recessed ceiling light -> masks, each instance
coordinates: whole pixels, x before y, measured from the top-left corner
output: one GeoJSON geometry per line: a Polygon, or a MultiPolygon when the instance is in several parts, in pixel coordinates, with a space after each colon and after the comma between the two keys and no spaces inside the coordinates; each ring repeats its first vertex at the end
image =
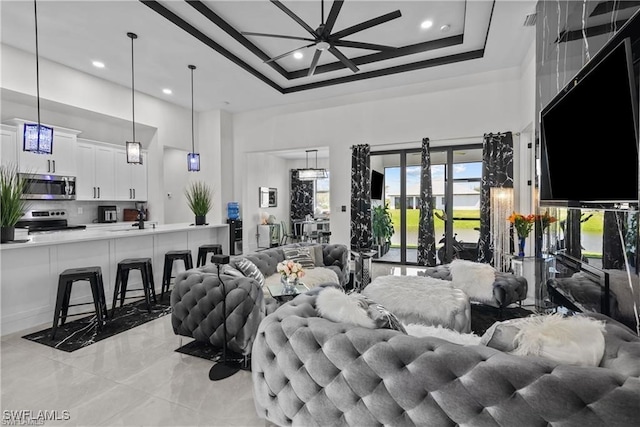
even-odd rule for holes
{"type": "Polygon", "coordinates": [[[162,90],[164,94],[170,95],[172,94],[172,90],[167,88],[166,88],[162,90]]]}
{"type": "Polygon", "coordinates": [[[302,59],[304,55],[300,52],[295,52],[293,55],[294,58],[297,59],[302,59]]]}
{"type": "Polygon", "coordinates": [[[431,27],[432,27],[433,23],[432,21],[428,20],[421,22],[421,28],[423,29],[427,29],[431,27]]]}
{"type": "Polygon", "coordinates": [[[105,64],[103,62],[99,61],[93,61],[92,64],[94,67],[99,68],[104,68],[105,66],[105,64]]]}
{"type": "Polygon", "coordinates": [[[450,26],[449,24],[445,24],[440,27],[440,30],[443,32],[448,32],[450,30],[450,26]]]}

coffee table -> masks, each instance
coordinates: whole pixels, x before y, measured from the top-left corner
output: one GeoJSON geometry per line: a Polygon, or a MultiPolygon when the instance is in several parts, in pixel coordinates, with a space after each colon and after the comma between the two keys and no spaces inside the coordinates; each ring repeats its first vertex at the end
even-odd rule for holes
{"type": "Polygon", "coordinates": [[[307,291],[310,289],[305,285],[300,283],[295,287],[295,291],[292,293],[284,293],[284,286],[281,284],[271,285],[267,286],[269,292],[273,298],[280,302],[288,301],[292,299],[299,294],[307,291]]]}

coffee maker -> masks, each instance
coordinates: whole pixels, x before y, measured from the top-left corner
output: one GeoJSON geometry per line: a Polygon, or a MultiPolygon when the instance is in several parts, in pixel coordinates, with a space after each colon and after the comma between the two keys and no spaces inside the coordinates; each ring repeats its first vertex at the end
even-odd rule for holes
{"type": "Polygon", "coordinates": [[[97,219],[99,223],[112,223],[117,222],[117,209],[115,205],[99,205],[98,208],[98,217],[97,219]]]}

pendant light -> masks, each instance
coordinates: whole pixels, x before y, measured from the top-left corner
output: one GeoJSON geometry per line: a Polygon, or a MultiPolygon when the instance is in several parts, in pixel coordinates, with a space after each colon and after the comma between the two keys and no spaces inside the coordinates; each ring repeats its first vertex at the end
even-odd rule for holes
{"type": "Polygon", "coordinates": [[[318,179],[327,178],[328,176],[326,169],[317,167],[317,150],[306,150],[306,169],[298,169],[298,180],[314,180],[318,179]],[[315,152],[315,168],[309,168],[308,160],[308,156],[310,152],[315,152]]]}
{"type": "Polygon", "coordinates": [[[127,163],[138,164],[142,164],[141,147],[141,143],[136,141],[135,128],[135,97],[134,74],[134,41],[138,36],[134,33],[128,31],[127,35],[131,40],[131,65],[132,83],[131,87],[132,91],[132,141],[126,141],[126,153],[127,163]]]}
{"type": "Polygon", "coordinates": [[[39,56],[38,33],[37,10],[37,0],[34,1],[35,35],[36,76],[37,117],[37,124],[27,123],[24,124],[23,140],[23,151],[33,152],[39,154],[52,154],[53,140],[53,128],[41,124],[40,107],[39,72],[39,56]]]}
{"type": "Polygon", "coordinates": [[[196,65],[188,65],[188,67],[191,71],[191,128],[192,150],[188,155],[187,159],[188,167],[188,171],[195,172],[200,171],[200,154],[195,152],[194,135],[194,101],[193,78],[193,72],[196,68],[196,65]]]}

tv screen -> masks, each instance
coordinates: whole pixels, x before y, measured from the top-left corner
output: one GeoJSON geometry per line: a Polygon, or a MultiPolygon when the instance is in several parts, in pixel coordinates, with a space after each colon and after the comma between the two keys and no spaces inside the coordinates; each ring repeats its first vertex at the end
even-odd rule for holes
{"type": "Polygon", "coordinates": [[[371,200],[382,200],[383,196],[384,182],[384,174],[372,169],[371,176],[371,200]]]}
{"type": "Polygon", "coordinates": [[[598,60],[597,56],[579,73],[578,77],[541,111],[540,201],[542,205],[554,205],[570,207],[609,205],[638,201],[638,130],[637,91],[634,80],[630,39],[626,38],[598,60]]]}

